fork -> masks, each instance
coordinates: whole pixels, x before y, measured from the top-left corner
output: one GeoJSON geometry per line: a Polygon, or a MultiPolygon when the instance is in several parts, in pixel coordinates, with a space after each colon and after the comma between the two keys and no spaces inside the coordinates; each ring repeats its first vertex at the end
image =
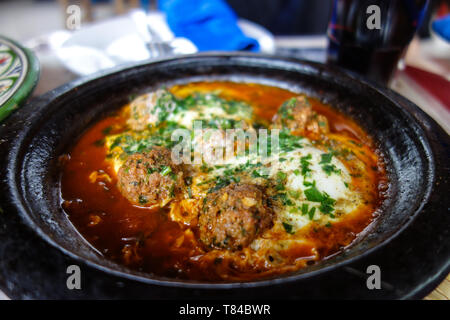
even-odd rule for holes
{"type": "Polygon", "coordinates": [[[151,59],[171,54],[173,50],[170,44],[170,42],[162,40],[158,33],[150,26],[147,20],[147,16],[145,12],[141,9],[136,9],[131,12],[130,16],[134,23],[140,36],[145,43],[151,59]]]}

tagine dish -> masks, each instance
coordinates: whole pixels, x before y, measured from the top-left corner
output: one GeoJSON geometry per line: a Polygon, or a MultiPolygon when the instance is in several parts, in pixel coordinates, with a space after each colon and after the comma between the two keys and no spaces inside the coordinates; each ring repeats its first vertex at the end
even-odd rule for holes
{"type": "Polygon", "coordinates": [[[102,255],[131,269],[159,276],[207,282],[240,282],[260,280],[300,270],[341,252],[364,236],[376,220],[388,188],[383,156],[370,136],[352,119],[315,98],[283,89],[258,84],[225,82],[197,82],[154,90],[131,98],[129,103],[88,128],[70,150],[61,156],[61,206],[81,235],[102,255]]]}

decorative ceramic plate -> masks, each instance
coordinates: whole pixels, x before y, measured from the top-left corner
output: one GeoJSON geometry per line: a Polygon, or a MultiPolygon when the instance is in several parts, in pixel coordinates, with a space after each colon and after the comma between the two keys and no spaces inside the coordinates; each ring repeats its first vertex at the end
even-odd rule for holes
{"type": "Polygon", "coordinates": [[[0,36],[0,122],[17,108],[26,100],[33,90],[37,83],[39,76],[39,64],[37,59],[29,50],[22,47],[13,41],[4,37],[0,36]]]}

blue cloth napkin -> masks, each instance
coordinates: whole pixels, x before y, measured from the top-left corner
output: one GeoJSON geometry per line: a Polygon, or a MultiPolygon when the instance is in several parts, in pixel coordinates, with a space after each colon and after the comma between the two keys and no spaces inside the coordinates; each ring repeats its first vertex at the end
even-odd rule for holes
{"type": "Polygon", "coordinates": [[[159,8],[166,14],[168,24],[175,36],[187,38],[193,42],[200,51],[207,51],[214,50],[225,51],[244,50],[258,52],[260,48],[257,41],[244,35],[237,24],[237,17],[233,11],[224,0],[158,0],[159,8]]]}
{"type": "Polygon", "coordinates": [[[450,14],[440,19],[433,22],[432,25],[433,30],[443,38],[447,40],[448,41],[450,41],[450,14]]]}

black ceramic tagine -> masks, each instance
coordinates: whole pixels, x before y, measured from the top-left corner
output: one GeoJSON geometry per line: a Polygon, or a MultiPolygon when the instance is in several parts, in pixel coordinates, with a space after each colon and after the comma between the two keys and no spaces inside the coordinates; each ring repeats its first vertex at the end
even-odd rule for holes
{"type": "Polygon", "coordinates": [[[448,274],[450,267],[450,223],[448,190],[450,159],[450,138],[436,123],[416,106],[396,93],[366,81],[360,76],[324,65],[291,59],[238,53],[234,54],[201,54],[135,65],[84,78],[62,86],[32,101],[0,126],[0,288],[12,298],[145,298],[152,299],[185,298],[349,298],[390,299],[423,297],[448,274]],[[200,80],[223,80],[260,83],[307,93],[349,115],[369,133],[385,156],[390,187],[379,218],[366,235],[342,252],[320,263],[294,273],[267,280],[241,283],[202,283],[161,277],[130,270],[104,258],[81,237],[59,206],[59,173],[58,156],[68,149],[84,130],[105,115],[123,105],[130,95],[166,86],[200,80]],[[382,290],[367,289],[367,268],[371,265],[380,266],[382,276],[382,290]],[[80,267],[82,278],[80,290],[67,288],[67,267],[74,264],[80,267]]]}

